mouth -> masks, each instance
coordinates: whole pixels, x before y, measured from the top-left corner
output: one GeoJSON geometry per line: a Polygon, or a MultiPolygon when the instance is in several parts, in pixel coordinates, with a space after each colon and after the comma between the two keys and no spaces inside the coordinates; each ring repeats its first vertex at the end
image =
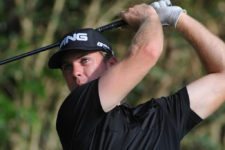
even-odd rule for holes
{"type": "Polygon", "coordinates": [[[81,86],[87,83],[87,81],[86,80],[76,79],[71,86],[73,89],[77,87],[81,86]]]}
{"type": "Polygon", "coordinates": [[[76,88],[81,86],[89,82],[90,81],[92,80],[85,79],[81,79],[75,78],[77,79],[74,79],[72,83],[71,83],[69,87],[70,91],[71,91],[76,88]]]}
{"type": "Polygon", "coordinates": [[[80,86],[86,83],[87,81],[79,79],[77,79],[75,83],[77,86],[80,86]]]}

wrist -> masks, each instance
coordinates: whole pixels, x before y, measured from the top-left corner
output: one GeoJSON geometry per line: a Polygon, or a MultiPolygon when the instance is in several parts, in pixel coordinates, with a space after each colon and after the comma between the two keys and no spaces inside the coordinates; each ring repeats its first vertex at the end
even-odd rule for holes
{"type": "Polygon", "coordinates": [[[184,11],[182,12],[181,12],[179,16],[175,25],[175,28],[179,30],[180,31],[182,31],[183,25],[185,21],[185,19],[187,16],[186,12],[184,11]]]}
{"type": "Polygon", "coordinates": [[[156,10],[150,5],[148,5],[149,9],[148,8],[148,13],[147,17],[151,20],[160,20],[159,15],[158,15],[156,10]]]}
{"type": "Polygon", "coordinates": [[[160,24],[158,25],[162,24],[160,22],[160,18],[156,11],[153,7],[150,6],[150,9],[147,10],[145,14],[145,16],[142,21],[141,24],[141,25],[144,24],[154,24],[152,23],[156,24],[160,24]]]}
{"type": "Polygon", "coordinates": [[[177,26],[178,21],[179,21],[181,16],[182,16],[183,13],[187,13],[185,12],[187,11],[178,6],[174,6],[174,10],[173,15],[174,13],[173,18],[174,19],[171,24],[172,25],[176,28],[177,26]]]}

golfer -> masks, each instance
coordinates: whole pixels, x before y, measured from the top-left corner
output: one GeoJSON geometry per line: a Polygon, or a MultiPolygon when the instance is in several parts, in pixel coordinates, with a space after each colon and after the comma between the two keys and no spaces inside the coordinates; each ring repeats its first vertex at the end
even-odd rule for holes
{"type": "Polygon", "coordinates": [[[136,5],[121,13],[121,17],[136,32],[127,51],[127,55],[120,61],[117,60],[109,43],[100,33],[90,28],[79,29],[65,36],[60,45],[60,49],[49,59],[49,67],[60,69],[71,92],[60,107],[57,119],[57,130],[63,149],[68,150],[179,150],[181,140],[189,131],[219,108],[223,103],[225,99],[225,46],[224,42],[210,32],[201,24],[190,16],[181,8],[177,6],[172,6],[169,0],[162,0],[152,3],[150,6],[145,4],[136,5]],[[158,98],[153,98],[146,102],[134,107],[129,106],[123,101],[128,94],[151,70],[156,64],[163,50],[164,39],[162,25],[167,25],[174,26],[195,49],[200,59],[207,70],[208,74],[189,84],[182,87],[178,91],[171,95],[158,98]]]}

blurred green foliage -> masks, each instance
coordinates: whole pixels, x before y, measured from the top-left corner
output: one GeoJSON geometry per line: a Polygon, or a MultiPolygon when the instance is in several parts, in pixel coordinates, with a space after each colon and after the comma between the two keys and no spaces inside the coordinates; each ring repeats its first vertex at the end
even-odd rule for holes
{"type": "MultiPolygon", "coordinates": [[[[57,49],[53,49],[25,59],[5,65],[0,66],[1,77],[0,78],[0,149],[25,150],[31,149],[34,150],[40,149],[53,150],[62,149],[55,128],[55,121],[58,109],[68,92],[60,72],[55,70],[49,70],[47,66],[48,58],[57,49]]],[[[65,0],[2,0],[0,3],[0,60],[50,44],[62,38],[64,34],[72,31],[77,28],[86,27],[91,27],[95,28],[119,18],[118,16],[119,12],[134,4],[150,1],[126,0],[65,0]]],[[[129,102],[135,105],[143,102],[153,97],[157,97],[170,94],[205,73],[192,47],[172,28],[165,28],[165,51],[157,65],[133,91],[127,98],[129,102]]],[[[188,150],[196,149],[203,150],[221,150],[225,148],[225,105],[222,108],[186,136],[182,142],[182,150],[188,150]]],[[[195,17],[208,27],[211,31],[224,40],[225,38],[225,0],[185,0],[187,1],[173,0],[174,3],[181,6],[187,10],[188,14],[195,17]]],[[[132,38],[133,32],[129,29],[118,29],[110,31],[104,33],[111,42],[116,53],[119,58],[123,57],[132,38]]]]}

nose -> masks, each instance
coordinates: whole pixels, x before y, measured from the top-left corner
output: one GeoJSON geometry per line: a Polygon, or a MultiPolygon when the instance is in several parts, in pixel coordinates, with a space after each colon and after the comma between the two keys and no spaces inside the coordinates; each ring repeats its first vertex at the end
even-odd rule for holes
{"type": "Polygon", "coordinates": [[[82,81],[84,77],[83,78],[84,74],[83,76],[83,70],[82,66],[81,66],[78,64],[73,64],[73,72],[72,72],[74,83],[75,81],[77,85],[81,85],[82,83],[82,81]]]}
{"type": "Polygon", "coordinates": [[[72,69],[73,75],[76,79],[77,78],[82,76],[82,67],[78,64],[73,64],[73,71],[72,69]]]}

